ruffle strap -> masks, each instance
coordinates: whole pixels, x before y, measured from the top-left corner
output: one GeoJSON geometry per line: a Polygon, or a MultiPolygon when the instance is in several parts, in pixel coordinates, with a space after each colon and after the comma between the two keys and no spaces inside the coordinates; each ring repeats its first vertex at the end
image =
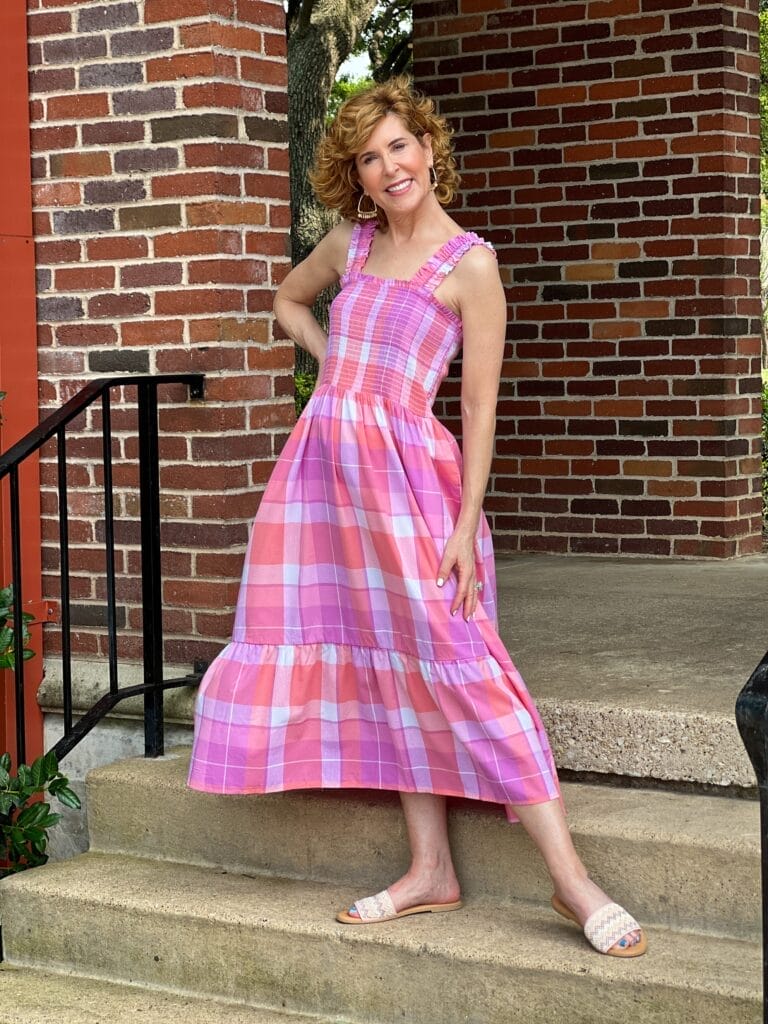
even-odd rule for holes
{"type": "Polygon", "coordinates": [[[480,244],[496,255],[492,245],[473,232],[468,232],[457,236],[450,240],[430,258],[411,280],[411,285],[432,293],[453,270],[467,251],[480,244]]]}
{"type": "Polygon", "coordinates": [[[361,272],[370,252],[373,236],[377,226],[377,221],[359,222],[355,223],[350,241],[344,279],[361,272]]]}

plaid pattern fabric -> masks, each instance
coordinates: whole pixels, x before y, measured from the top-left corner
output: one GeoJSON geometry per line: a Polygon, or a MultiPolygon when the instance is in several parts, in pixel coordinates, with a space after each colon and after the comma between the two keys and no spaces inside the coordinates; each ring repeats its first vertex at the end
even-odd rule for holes
{"type": "Polygon", "coordinates": [[[244,793],[325,787],[379,788],[470,797],[509,805],[542,802],[559,796],[554,764],[538,713],[496,630],[495,578],[490,531],[483,517],[476,544],[477,576],[485,584],[474,620],[449,615],[455,580],[438,589],[435,581],[442,552],[461,506],[461,455],[455,440],[430,412],[434,396],[461,341],[461,320],[434,296],[434,290],[472,245],[487,244],[470,232],[444,245],[410,281],[383,280],[363,271],[376,226],[370,223],[355,228],[341,291],[332,304],[327,357],[315,391],[275,466],[253,526],[245,561],[232,641],[209,668],[198,693],[189,786],[209,792],[244,793]]]}

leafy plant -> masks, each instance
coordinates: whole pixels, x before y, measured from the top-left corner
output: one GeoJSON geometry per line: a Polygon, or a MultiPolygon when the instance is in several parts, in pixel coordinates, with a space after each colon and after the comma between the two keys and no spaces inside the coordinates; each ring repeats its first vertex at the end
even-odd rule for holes
{"type": "Polygon", "coordinates": [[[11,774],[11,758],[7,752],[0,757],[0,856],[9,866],[0,869],[0,877],[43,864],[49,859],[46,850],[49,829],[60,820],[61,815],[51,811],[50,804],[40,801],[31,802],[34,796],[47,792],[65,806],[77,809],[81,806],[80,798],[69,787],[69,780],[59,770],[56,754],[52,751],[35,760],[31,766],[20,764],[16,776],[11,774]]]}
{"type": "Polygon", "coordinates": [[[370,76],[356,77],[346,73],[342,73],[336,79],[329,95],[326,119],[326,126],[330,126],[343,102],[352,96],[374,85],[374,81],[370,76]]]}
{"type": "MultiPolygon", "coordinates": [[[[13,602],[14,598],[13,583],[4,588],[0,589],[0,669],[13,669],[15,665],[14,634],[13,625],[13,602]]],[[[28,612],[22,612],[22,630],[23,660],[28,660],[34,656],[34,652],[27,646],[32,638],[27,625],[34,620],[34,615],[28,612]]]]}
{"type": "Polygon", "coordinates": [[[296,414],[300,415],[307,403],[314,389],[316,382],[316,374],[307,372],[298,372],[294,375],[296,414]]]}

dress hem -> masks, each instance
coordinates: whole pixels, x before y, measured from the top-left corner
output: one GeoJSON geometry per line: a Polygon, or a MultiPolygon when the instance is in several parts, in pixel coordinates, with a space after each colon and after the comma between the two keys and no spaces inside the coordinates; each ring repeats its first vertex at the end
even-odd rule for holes
{"type": "MultiPolygon", "coordinates": [[[[424,789],[399,786],[390,786],[382,785],[374,787],[368,783],[360,781],[348,781],[344,783],[319,785],[308,782],[281,785],[277,787],[253,788],[228,791],[220,788],[209,788],[201,784],[193,783],[188,780],[187,787],[192,790],[212,795],[227,796],[240,796],[269,795],[299,791],[323,791],[362,790],[372,792],[419,793],[441,796],[503,807],[506,817],[510,824],[519,823],[519,819],[512,809],[512,804],[486,798],[468,796],[466,792],[458,791],[424,789]]],[[[558,801],[563,805],[562,797],[559,793],[550,797],[539,799],[522,799],[515,802],[514,806],[530,806],[558,801]]]]}

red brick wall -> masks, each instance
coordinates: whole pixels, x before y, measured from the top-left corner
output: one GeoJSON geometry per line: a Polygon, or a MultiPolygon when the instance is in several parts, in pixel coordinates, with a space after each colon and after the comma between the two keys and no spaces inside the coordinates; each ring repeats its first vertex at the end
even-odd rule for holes
{"type": "MultiPolygon", "coordinates": [[[[210,655],[228,634],[247,527],[274,459],[293,421],[292,346],[272,338],[271,293],[287,268],[288,191],[284,14],[280,0],[28,0],[41,404],[44,412],[70,398],[87,378],[121,372],[205,371],[208,400],[198,406],[185,403],[183,389],[170,390],[161,401],[165,627],[167,658],[179,664],[210,655]]],[[[70,448],[72,571],[76,654],[104,654],[103,513],[97,443],[90,416],[70,448]]],[[[125,461],[135,450],[132,412],[115,410],[118,531],[118,599],[123,651],[132,656],[140,651],[136,473],[125,461]]],[[[43,463],[44,561],[48,597],[57,595],[57,511],[54,464],[43,463]]],[[[58,632],[49,632],[49,651],[57,649],[58,632]]]]}
{"type": "MultiPolygon", "coordinates": [[[[499,547],[513,550],[726,557],[760,550],[758,201],[759,167],[757,0],[724,4],[677,0],[596,0],[552,3],[548,0],[415,0],[415,75],[420,88],[433,95],[454,126],[465,191],[455,217],[496,245],[509,300],[508,348],[500,394],[497,447],[487,504],[499,547]]],[[[456,380],[449,382],[438,410],[453,429],[459,427],[456,380]]]]}

